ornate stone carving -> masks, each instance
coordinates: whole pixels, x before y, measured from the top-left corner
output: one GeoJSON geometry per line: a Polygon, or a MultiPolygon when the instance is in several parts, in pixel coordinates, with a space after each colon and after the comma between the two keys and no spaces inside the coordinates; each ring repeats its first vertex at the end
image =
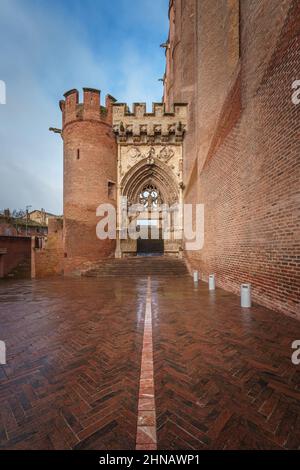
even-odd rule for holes
{"type": "Polygon", "coordinates": [[[155,148],[153,147],[152,146],[148,152],[147,157],[147,163],[151,165],[153,165],[155,162],[155,148]]]}
{"type": "Polygon", "coordinates": [[[137,161],[138,159],[142,157],[142,155],[138,147],[131,147],[130,149],[129,147],[128,154],[129,156],[132,160],[137,161]]]}
{"type": "Polygon", "coordinates": [[[171,204],[175,204],[179,201],[177,199],[177,195],[176,193],[172,193],[170,196],[170,202],[171,204]]]}
{"type": "Polygon", "coordinates": [[[154,143],[155,141],[155,137],[151,135],[152,136],[148,136],[147,138],[147,142],[150,144],[154,143]]]}
{"type": "Polygon", "coordinates": [[[170,159],[174,156],[174,152],[172,148],[170,147],[166,147],[166,146],[160,151],[159,156],[159,157],[164,163],[168,163],[170,159]]]}
{"type": "Polygon", "coordinates": [[[145,186],[139,196],[139,201],[145,208],[149,210],[152,208],[157,208],[161,203],[161,197],[159,191],[155,185],[151,184],[147,184],[149,185],[145,186]]]}
{"type": "Polygon", "coordinates": [[[155,155],[155,148],[153,147],[151,147],[148,152],[147,156],[149,157],[153,157],[154,159],[155,155]]]}
{"type": "MultiPolygon", "coordinates": [[[[182,162],[183,154],[182,144],[187,124],[187,104],[178,104],[172,109],[166,111],[163,103],[154,103],[152,113],[147,113],[145,104],[135,102],[132,113],[125,104],[113,104],[113,128],[118,145],[118,157],[119,161],[118,174],[118,201],[125,194],[129,205],[138,201],[144,205],[145,209],[158,210],[162,202],[171,205],[174,211],[181,200],[182,182],[182,172],[183,166],[182,162]]],[[[133,254],[136,250],[136,243],[129,248],[133,254]]],[[[121,251],[123,250],[122,245],[128,240],[121,240],[121,251]]],[[[174,245],[173,251],[177,250],[179,242],[174,245]]],[[[178,228],[171,227],[172,232],[178,228]]],[[[180,233],[181,226],[177,229],[180,233]]]]}
{"type": "Polygon", "coordinates": [[[183,104],[178,104],[174,107],[173,112],[165,112],[164,103],[155,103],[153,106],[153,113],[146,113],[146,105],[143,103],[135,103],[133,107],[133,112],[130,112],[128,107],[123,103],[115,103],[113,107],[113,129],[116,135],[118,142],[124,142],[123,137],[127,138],[127,143],[133,143],[135,136],[142,134],[142,138],[140,142],[146,143],[153,140],[153,143],[157,144],[161,143],[165,144],[169,143],[182,142],[186,128],[187,114],[187,105],[183,104]]]}

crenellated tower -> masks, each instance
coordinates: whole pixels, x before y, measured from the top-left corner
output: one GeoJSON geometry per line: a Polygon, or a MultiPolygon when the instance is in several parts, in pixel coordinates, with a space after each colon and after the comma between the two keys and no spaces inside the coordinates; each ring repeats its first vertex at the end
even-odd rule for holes
{"type": "Polygon", "coordinates": [[[112,106],[116,100],[108,94],[105,100],[105,106],[101,106],[99,89],[83,88],[83,102],[79,102],[79,94],[77,90],[73,89],[64,94],[65,100],[60,100],[60,108],[62,112],[62,136],[64,143],[64,273],[71,272],[82,266],[87,262],[93,262],[113,255],[115,250],[115,240],[99,240],[96,235],[96,226],[99,219],[96,215],[96,208],[103,203],[116,204],[117,156],[117,147],[112,128],[112,106]]]}

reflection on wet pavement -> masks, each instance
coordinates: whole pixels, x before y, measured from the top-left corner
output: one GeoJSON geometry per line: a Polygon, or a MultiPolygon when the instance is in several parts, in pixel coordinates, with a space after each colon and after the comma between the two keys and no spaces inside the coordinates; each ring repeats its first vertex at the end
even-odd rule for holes
{"type": "MultiPolygon", "coordinates": [[[[147,277],[121,277],[0,282],[0,339],[7,343],[7,365],[0,367],[0,449],[134,449],[136,444],[138,406],[147,287],[147,277]]],[[[189,276],[151,277],[151,293],[157,445],[160,449],[270,448],[297,448],[300,444],[300,368],[291,363],[291,342],[300,338],[300,325],[297,321],[258,306],[245,310],[239,308],[239,298],[220,289],[210,293],[205,283],[195,287],[189,276]]]]}
{"type": "Polygon", "coordinates": [[[43,449],[94,448],[98,449],[135,448],[138,390],[145,304],[145,291],[148,280],[129,280],[55,279],[49,280],[0,283],[0,324],[1,338],[7,342],[7,365],[0,367],[0,448],[43,449]]]}

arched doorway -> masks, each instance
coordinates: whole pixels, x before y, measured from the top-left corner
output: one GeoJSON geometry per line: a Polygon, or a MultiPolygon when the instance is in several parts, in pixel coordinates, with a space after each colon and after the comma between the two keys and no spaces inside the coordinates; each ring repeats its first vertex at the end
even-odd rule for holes
{"type": "MultiPolygon", "coordinates": [[[[132,113],[126,103],[115,103],[113,107],[113,130],[116,136],[118,146],[117,167],[117,239],[115,257],[136,256],[138,251],[137,240],[124,236],[123,221],[124,208],[127,216],[127,211],[130,206],[136,204],[143,205],[139,215],[130,214],[130,222],[137,224],[139,219],[144,224],[154,224],[153,219],[157,219],[156,229],[162,229],[162,211],[158,210],[160,206],[166,206],[170,208],[168,215],[171,220],[166,233],[162,230],[163,253],[168,256],[181,257],[183,248],[183,231],[182,210],[184,185],[183,180],[183,141],[187,126],[187,103],[177,103],[170,109],[166,111],[164,103],[153,103],[152,112],[147,112],[146,103],[133,103],[132,113]],[[150,214],[143,202],[152,198],[150,214]],[[156,197],[160,204],[155,203],[156,197]]],[[[162,252],[162,243],[159,248],[162,252]]]]}
{"type": "Polygon", "coordinates": [[[139,196],[139,203],[148,213],[148,218],[144,219],[139,219],[138,223],[140,229],[141,235],[137,240],[137,256],[155,256],[164,254],[164,241],[162,231],[161,213],[159,211],[161,207],[162,201],[159,189],[153,184],[146,184],[139,196]],[[152,213],[157,213],[158,217],[152,217],[152,213]]]}
{"type": "Polygon", "coordinates": [[[166,217],[165,213],[175,205],[179,203],[179,192],[178,187],[168,166],[159,160],[153,159],[148,154],[148,158],[141,160],[131,168],[121,181],[120,190],[121,197],[126,199],[128,210],[133,207],[138,208],[137,212],[130,213],[129,218],[130,224],[136,224],[139,235],[136,240],[128,239],[122,239],[120,243],[121,254],[126,256],[139,255],[161,255],[165,254],[170,246],[170,238],[174,237],[174,227],[172,224],[173,219],[171,217],[167,230],[171,233],[166,234],[166,217]]]}

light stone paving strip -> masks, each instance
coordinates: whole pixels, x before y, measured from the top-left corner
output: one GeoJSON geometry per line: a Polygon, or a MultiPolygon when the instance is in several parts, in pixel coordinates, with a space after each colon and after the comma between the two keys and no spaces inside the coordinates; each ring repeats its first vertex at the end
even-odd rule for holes
{"type": "Polygon", "coordinates": [[[148,276],[148,281],[146,303],[142,356],[140,382],[138,408],[137,437],[136,435],[136,450],[157,450],[156,420],[155,402],[154,391],[153,355],[152,326],[151,295],[151,280],[148,276]]]}

